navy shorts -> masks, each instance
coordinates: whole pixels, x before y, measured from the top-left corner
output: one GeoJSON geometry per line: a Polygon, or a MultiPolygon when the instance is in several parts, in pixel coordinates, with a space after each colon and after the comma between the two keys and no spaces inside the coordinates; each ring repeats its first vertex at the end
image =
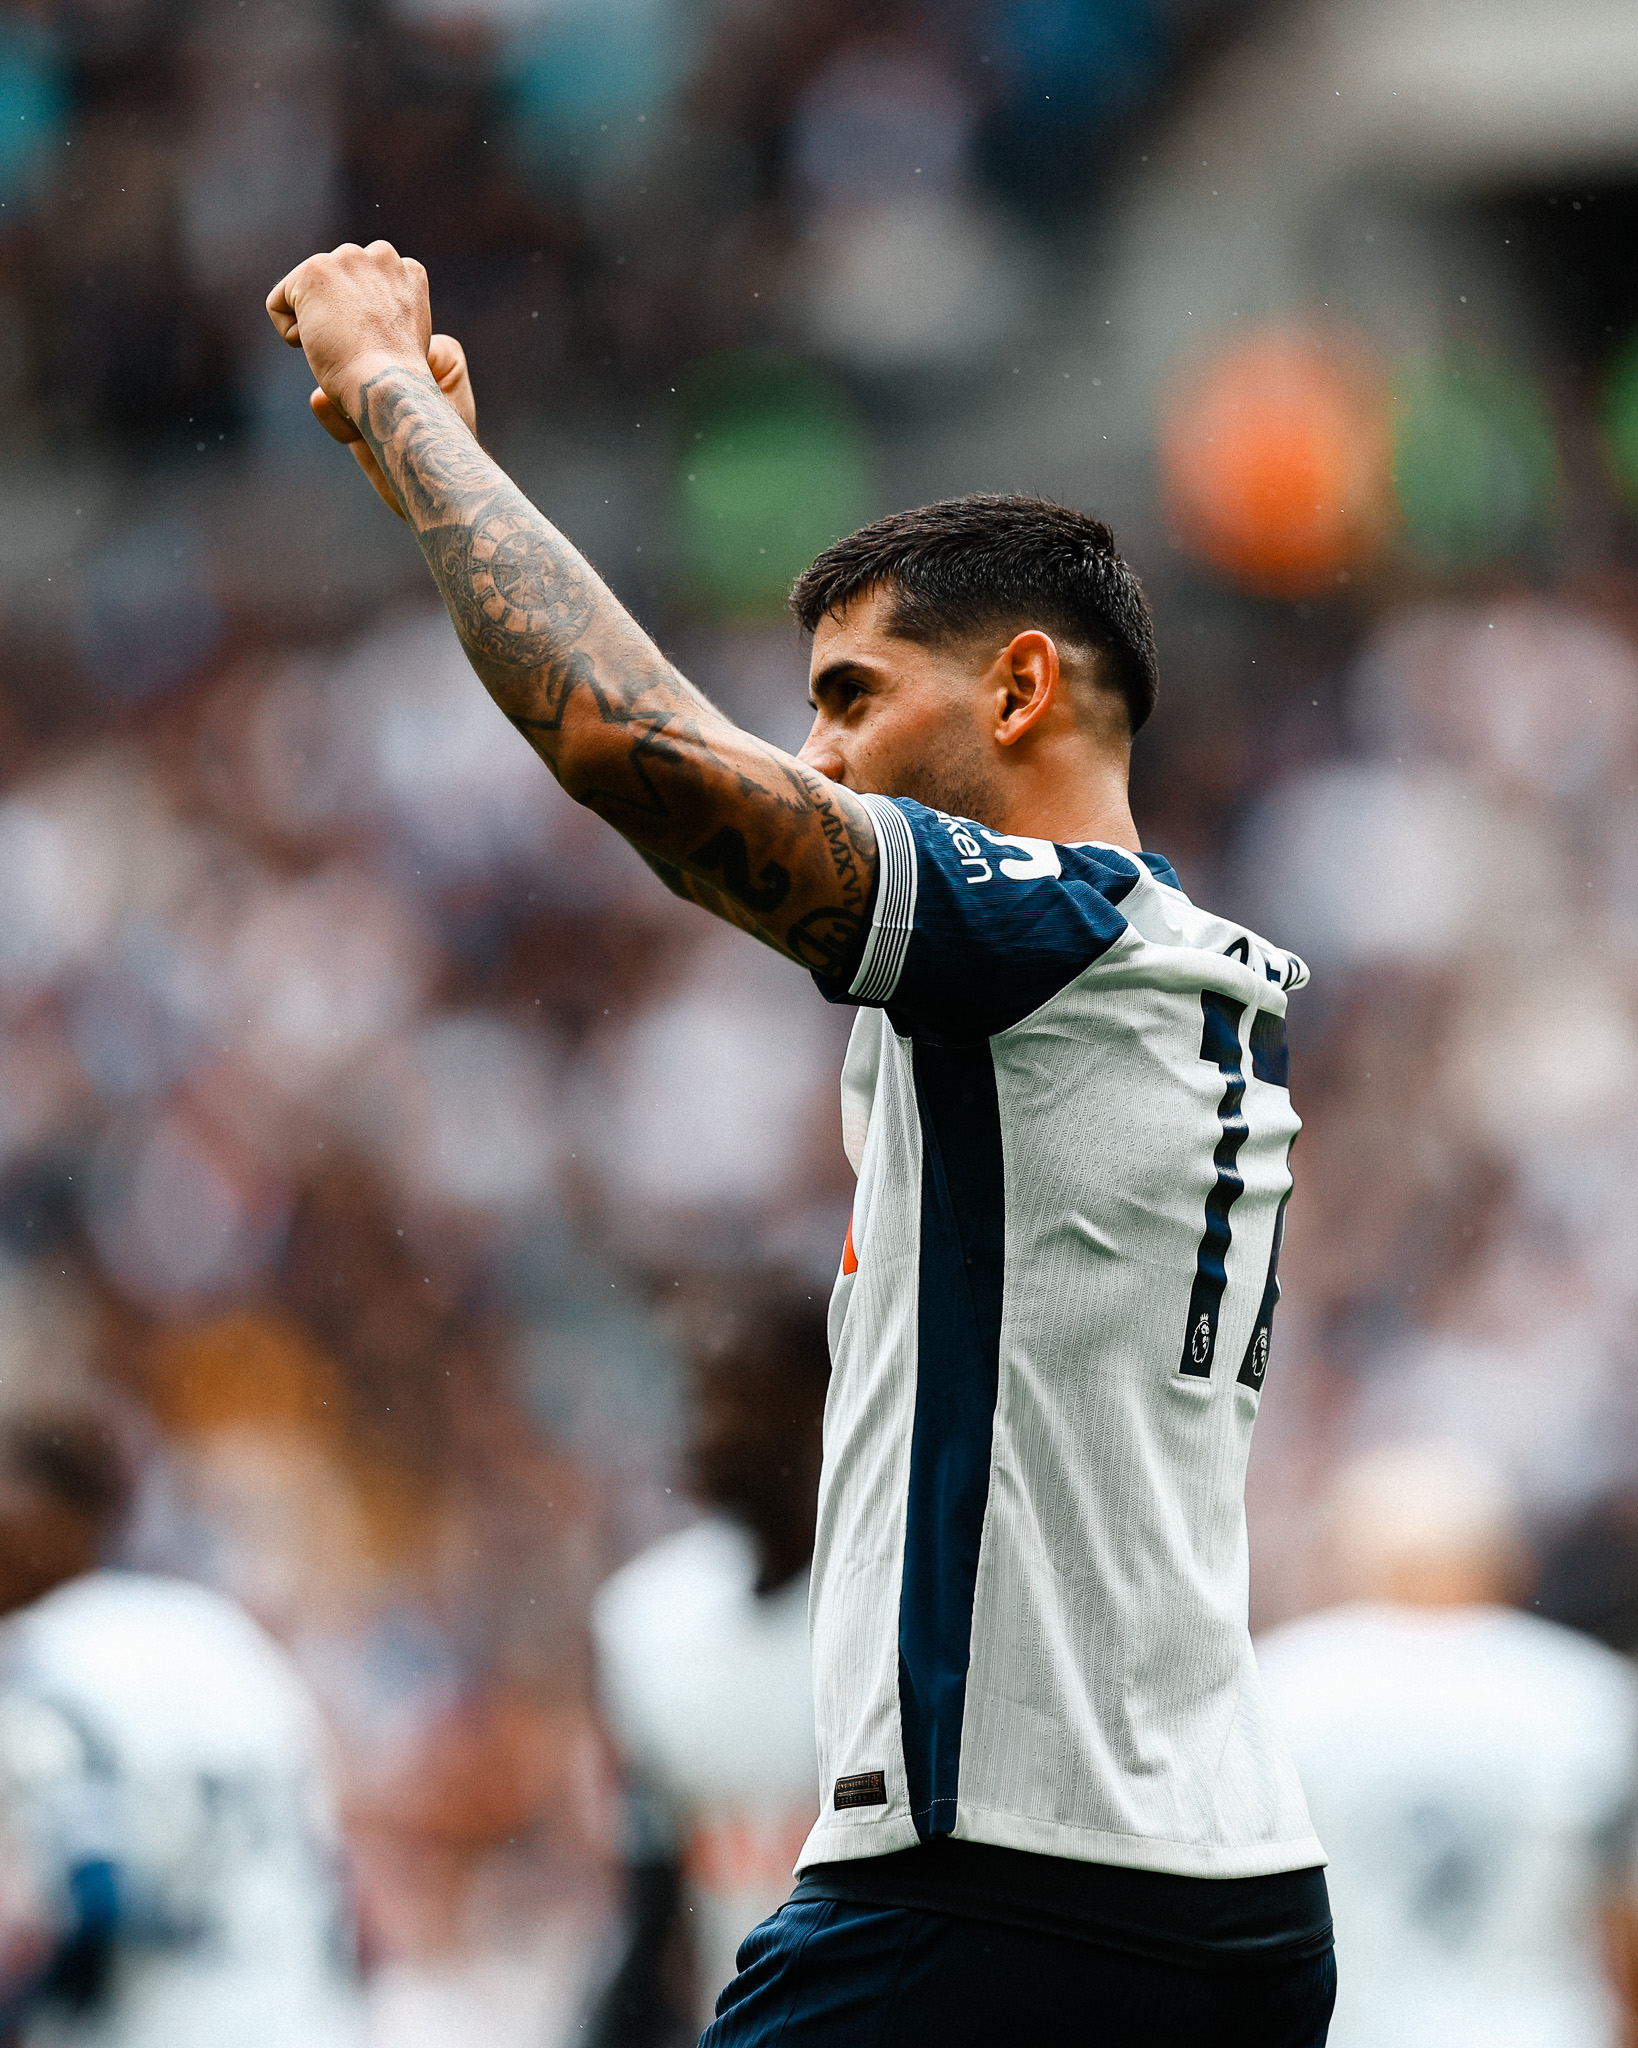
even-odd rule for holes
{"type": "Polygon", "coordinates": [[[790,1902],[749,1934],[737,1955],[738,1975],[723,1993],[699,2048],[1011,2048],[1266,2048],[1323,2048],[1337,1986],[1334,1955],[1253,1971],[1195,1970],[1045,1934],[927,1911],[834,1901],[790,1902]]]}

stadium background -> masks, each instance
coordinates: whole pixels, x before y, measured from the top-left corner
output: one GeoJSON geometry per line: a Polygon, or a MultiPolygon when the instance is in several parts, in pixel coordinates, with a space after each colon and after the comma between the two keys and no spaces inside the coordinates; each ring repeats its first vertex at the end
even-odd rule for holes
{"type": "Polygon", "coordinates": [[[372,1969],[448,1982],[475,2040],[542,2040],[567,2023],[606,1943],[617,1823],[591,1702],[584,1606],[601,1574],[689,1513],[674,1471],[678,1397],[663,1305],[694,1274],[772,1256],[829,1280],[848,1216],[834,1089],[845,1024],[782,964],[672,901],[607,830],[565,802],[465,669],[413,545],[306,414],[307,376],[260,310],[275,277],[312,248],[384,234],[430,267],[436,322],[468,345],[487,443],[705,689],[770,738],[801,739],[804,655],[781,592],[815,549],[873,513],[968,488],[1042,490],[1108,515],[1156,604],[1164,698],[1136,756],[1139,826],[1195,893],[1310,957],[1315,986],[1294,1009],[1294,1093],[1307,1120],[1251,1503],[1258,1621],[1302,1609],[1307,1502],[1343,1451],[1392,1435],[1461,1434],[1508,1465],[1551,1565],[1545,1598],[1622,1642],[1638,1598],[1625,1561],[1638,1484],[1632,1225],[1638,1186],[1638,26],[1611,0],[1378,0],[1252,8],[1215,0],[806,0],[85,0],[0,11],[0,1240],[0,1399],[110,1386],[154,1454],[131,1555],[232,1591],[294,1649],[338,1732],[372,1969]]]}

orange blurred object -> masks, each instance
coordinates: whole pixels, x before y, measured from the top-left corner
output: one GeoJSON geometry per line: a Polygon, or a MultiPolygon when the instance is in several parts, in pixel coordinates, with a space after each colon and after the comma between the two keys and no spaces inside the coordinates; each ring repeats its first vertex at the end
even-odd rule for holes
{"type": "Polygon", "coordinates": [[[294,1320],[278,1314],[243,1309],[191,1328],[166,1331],[157,1339],[147,1393],[163,1426],[199,1433],[247,1424],[339,1435],[347,1416],[346,1394],[335,1366],[294,1320]]]}
{"type": "Polygon", "coordinates": [[[1193,358],[1171,380],[1161,403],[1160,456],[1167,514],[1182,545],[1247,588],[1270,596],[1300,597],[1331,587],[1372,556],[1383,538],[1391,507],[1391,430],[1386,384],[1366,343],[1347,329],[1279,326],[1236,338],[1193,358]]]}

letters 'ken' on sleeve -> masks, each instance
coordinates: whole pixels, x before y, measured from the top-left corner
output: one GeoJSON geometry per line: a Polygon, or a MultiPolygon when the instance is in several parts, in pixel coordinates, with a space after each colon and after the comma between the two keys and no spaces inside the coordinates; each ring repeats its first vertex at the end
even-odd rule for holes
{"type": "Polygon", "coordinates": [[[1140,879],[1139,857],[1104,846],[1066,846],[1042,839],[1000,834],[909,800],[866,795],[877,838],[879,869],[872,921],[857,968],[847,981],[814,976],[826,999],[884,1008],[899,1034],[956,1043],[980,1040],[1017,1023],[1065,986],[1120,938],[1127,926],[1118,905],[1140,879]]]}

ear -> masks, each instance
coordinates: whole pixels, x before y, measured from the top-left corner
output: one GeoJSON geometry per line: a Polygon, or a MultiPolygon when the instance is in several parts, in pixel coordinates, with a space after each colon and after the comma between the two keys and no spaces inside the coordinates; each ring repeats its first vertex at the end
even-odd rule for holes
{"type": "Polygon", "coordinates": [[[1011,747],[1035,729],[1057,698],[1061,687],[1061,671],[1058,650],[1050,636],[1035,629],[1017,634],[996,660],[996,721],[992,736],[998,744],[1011,747]]]}

